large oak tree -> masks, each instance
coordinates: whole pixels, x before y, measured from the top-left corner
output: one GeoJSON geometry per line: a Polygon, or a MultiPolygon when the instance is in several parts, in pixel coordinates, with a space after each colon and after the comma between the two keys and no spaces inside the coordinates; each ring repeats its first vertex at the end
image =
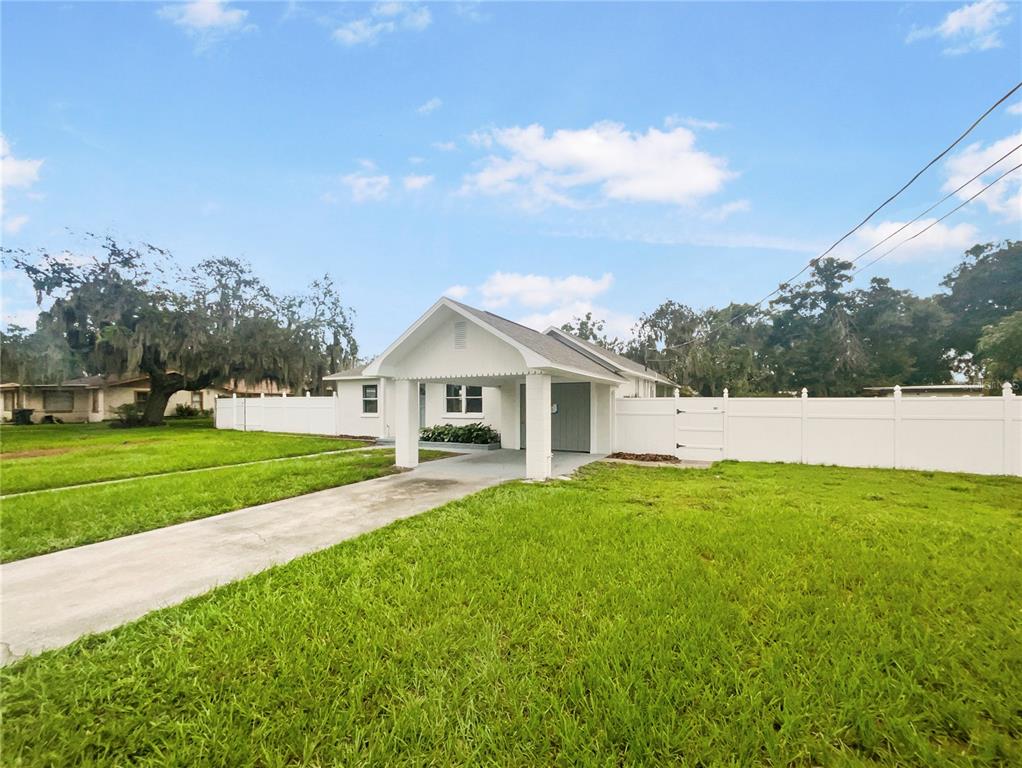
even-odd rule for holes
{"type": "Polygon", "coordinates": [[[52,304],[40,316],[36,334],[63,337],[70,354],[81,363],[85,373],[148,375],[151,387],[142,421],[149,425],[161,424],[168,400],[175,392],[231,382],[272,380],[292,389],[318,389],[323,375],[349,365],[357,356],[351,310],[342,304],[339,292],[328,276],[314,282],[305,294],[277,295],[242,262],[229,258],[210,258],[189,269],[178,268],[170,252],[152,245],[123,245],[113,238],[91,236],[89,253],[5,250],[3,255],[32,281],[39,301],[52,298],[52,304]]]}

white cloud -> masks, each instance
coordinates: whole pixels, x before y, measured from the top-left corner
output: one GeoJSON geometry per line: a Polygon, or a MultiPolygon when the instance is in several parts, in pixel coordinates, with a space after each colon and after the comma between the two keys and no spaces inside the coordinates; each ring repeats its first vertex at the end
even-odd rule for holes
{"type": "Polygon", "coordinates": [[[363,44],[372,45],[378,42],[381,37],[401,29],[421,32],[431,24],[432,18],[428,7],[415,4],[399,2],[381,2],[372,7],[368,15],[348,22],[334,30],[333,38],[349,47],[363,44]]]}
{"type": "Polygon", "coordinates": [[[0,294],[0,324],[6,326],[12,324],[19,325],[29,329],[34,329],[40,311],[34,300],[34,290],[30,281],[20,270],[4,270],[0,276],[4,289],[0,294]]]}
{"type": "Polygon", "coordinates": [[[9,234],[15,234],[19,232],[29,220],[29,216],[22,214],[4,218],[3,223],[3,231],[9,234]]]}
{"type": "MultiPolygon", "coordinates": [[[[980,142],[971,144],[947,160],[943,166],[947,178],[942,190],[948,192],[960,186],[992,163],[996,161],[1022,142],[1022,130],[985,146],[980,142]]],[[[1022,220],[1022,173],[1017,171],[993,186],[974,201],[983,205],[991,212],[1011,221],[1022,220]]],[[[1022,149],[1008,156],[980,178],[966,186],[958,195],[961,200],[968,199],[999,175],[1022,162],[1022,149]]]]}
{"type": "Polygon", "coordinates": [[[637,318],[629,314],[614,311],[587,301],[576,301],[559,306],[546,312],[536,312],[519,317],[517,322],[540,331],[552,326],[558,327],[573,320],[577,317],[583,317],[590,311],[594,319],[604,321],[604,331],[608,336],[626,339],[632,336],[632,330],[637,323],[637,318]]]}
{"type": "Polygon", "coordinates": [[[160,16],[180,26],[195,30],[220,29],[230,29],[238,27],[243,24],[249,11],[233,8],[228,8],[228,0],[193,0],[186,3],[177,3],[161,7],[157,12],[160,16]]]}
{"type": "Polygon", "coordinates": [[[378,201],[386,199],[390,185],[390,179],[388,175],[375,173],[375,166],[369,161],[361,161],[364,170],[343,176],[341,180],[350,190],[352,198],[355,202],[378,201]]]}
{"type": "Polygon", "coordinates": [[[736,213],[749,211],[751,207],[750,202],[746,199],[738,199],[721,205],[711,209],[703,214],[703,218],[717,222],[722,222],[726,220],[736,213]]]}
{"type": "Polygon", "coordinates": [[[485,159],[481,170],[466,177],[462,188],[464,193],[512,194],[527,206],[550,204],[581,206],[593,200],[668,203],[684,206],[719,191],[736,174],[728,169],[724,159],[696,149],[694,132],[680,126],[666,132],[651,127],[645,134],[629,131],[617,123],[601,122],[580,130],[561,129],[548,134],[542,125],[488,130],[475,135],[472,141],[481,146],[503,150],[505,155],[492,154],[485,159]]]}
{"type": "Polygon", "coordinates": [[[1017,115],[1022,115],[1022,101],[1018,101],[1008,106],[1006,110],[1008,114],[1017,115]]]}
{"type": "Polygon", "coordinates": [[[552,277],[543,275],[495,272],[479,288],[485,306],[495,308],[513,303],[526,307],[535,308],[584,300],[590,300],[606,292],[613,284],[613,275],[607,272],[598,279],[577,275],[571,275],[564,277],[552,277]]]}
{"type": "MultiPolygon", "coordinates": [[[[0,217],[3,221],[3,231],[9,234],[16,234],[28,223],[29,217],[24,214],[7,215],[5,189],[29,190],[39,179],[39,172],[44,162],[42,159],[27,159],[15,157],[5,136],[0,133],[0,217]]],[[[25,196],[35,199],[38,193],[26,192],[25,196]]]]}
{"type": "Polygon", "coordinates": [[[228,0],[191,0],[191,2],[167,4],[157,9],[157,15],[179,27],[198,41],[198,46],[200,50],[234,33],[254,29],[254,25],[245,24],[249,11],[230,7],[228,0]]]}
{"type": "Polygon", "coordinates": [[[452,141],[448,141],[446,142],[433,142],[432,147],[440,151],[447,152],[454,151],[456,148],[456,143],[452,141]]]}
{"type": "Polygon", "coordinates": [[[458,300],[465,298],[470,291],[470,287],[463,285],[452,285],[444,291],[443,295],[458,300]]]}
{"type": "MultiPolygon", "coordinates": [[[[555,276],[501,272],[495,272],[473,291],[481,297],[483,306],[492,309],[505,308],[501,310],[514,317],[516,321],[540,331],[550,326],[559,326],[592,311],[594,318],[605,321],[605,330],[610,336],[628,337],[637,320],[634,316],[608,309],[594,301],[613,287],[614,275],[608,272],[597,278],[581,275],[555,276]]],[[[467,286],[452,286],[445,294],[457,298],[462,298],[470,292],[467,286]]]]}
{"type": "Polygon", "coordinates": [[[906,39],[907,44],[918,40],[937,37],[949,44],[943,52],[949,55],[957,55],[972,51],[980,51],[1001,47],[1003,43],[1000,37],[1000,28],[1008,24],[1011,17],[1008,3],[1001,0],[978,0],[948,13],[940,23],[932,27],[912,28],[906,39]]]}
{"type": "Polygon", "coordinates": [[[407,190],[422,190],[431,183],[435,178],[431,175],[416,175],[412,174],[404,177],[403,182],[404,188],[407,190]]]}
{"type": "Polygon", "coordinates": [[[43,160],[16,159],[11,152],[10,146],[5,137],[0,133],[0,181],[3,187],[28,188],[34,184],[39,178],[39,170],[43,164],[43,160]]]}
{"type": "MultiPolygon", "coordinates": [[[[974,225],[967,223],[952,225],[942,223],[936,224],[915,239],[906,242],[908,238],[921,231],[934,222],[936,218],[926,218],[914,223],[865,256],[857,265],[865,264],[901,242],[905,243],[885,259],[893,262],[898,261],[905,262],[939,258],[950,253],[959,254],[976,243],[978,232],[974,225]]],[[[834,255],[843,258],[853,258],[895,232],[906,224],[902,221],[884,221],[862,226],[850,241],[840,247],[834,255]]]]}
{"type": "Polygon", "coordinates": [[[443,103],[441,99],[437,97],[433,97],[418,107],[416,111],[423,116],[428,115],[440,108],[443,103]]]}
{"type": "Polygon", "coordinates": [[[693,117],[689,117],[674,115],[665,118],[664,123],[666,128],[671,129],[680,125],[695,129],[699,129],[712,131],[724,128],[725,124],[717,121],[705,120],[693,117]]]}

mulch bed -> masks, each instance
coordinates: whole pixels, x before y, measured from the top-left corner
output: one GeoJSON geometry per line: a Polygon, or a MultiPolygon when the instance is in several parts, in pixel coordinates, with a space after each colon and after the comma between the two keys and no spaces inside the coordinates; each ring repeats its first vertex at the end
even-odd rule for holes
{"type": "Polygon", "coordinates": [[[680,463],[680,461],[676,456],[667,454],[644,454],[621,452],[609,454],[608,458],[635,461],[669,463],[680,463]]]}

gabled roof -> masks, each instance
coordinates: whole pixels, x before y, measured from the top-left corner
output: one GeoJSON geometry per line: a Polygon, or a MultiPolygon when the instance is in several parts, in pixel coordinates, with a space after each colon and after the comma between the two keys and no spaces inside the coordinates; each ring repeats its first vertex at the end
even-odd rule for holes
{"type": "Polygon", "coordinates": [[[478,319],[553,363],[604,376],[608,373],[617,374],[618,369],[583,354],[558,340],[525,326],[493,313],[451,300],[453,304],[470,313],[478,319]]]}
{"type": "Polygon", "coordinates": [[[445,309],[467,319],[518,351],[522,355],[526,367],[532,369],[548,369],[570,375],[580,375],[612,383],[621,383],[625,381],[617,373],[613,366],[602,363],[555,339],[525,326],[489,312],[472,307],[443,296],[393,343],[364,369],[363,375],[373,377],[381,375],[381,369],[390,355],[410,338],[438,312],[445,309]]]}
{"type": "Polygon", "coordinates": [[[617,368],[651,380],[677,387],[676,383],[642,364],[606,348],[555,327],[549,327],[545,333],[565,343],[572,344],[601,359],[617,368]]]}

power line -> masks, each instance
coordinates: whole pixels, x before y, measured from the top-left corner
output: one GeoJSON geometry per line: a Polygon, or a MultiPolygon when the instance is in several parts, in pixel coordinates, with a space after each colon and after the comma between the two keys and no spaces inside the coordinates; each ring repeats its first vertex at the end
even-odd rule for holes
{"type": "MultiPolygon", "coordinates": [[[[840,244],[869,221],[881,210],[894,200],[931,167],[945,156],[974,130],[993,111],[1016,93],[1022,86],[1021,80],[982,114],[962,133],[950,144],[932,159],[893,194],[871,212],[858,224],[843,235],[818,256],[812,259],[796,273],[778,285],[778,287],[754,303],[746,310],[731,317],[717,329],[710,329],[704,337],[694,338],[679,344],[665,347],[665,351],[669,349],[679,349],[704,341],[719,328],[729,325],[753,312],[767,300],[777,294],[834,250],[840,244]]],[[[921,216],[949,198],[956,193],[951,193],[925,212],[921,216]]],[[[873,246],[875,248],[890,237],[873,246]]],[[[856,260],[862,257],[865,253],[859,255],[856,260]]],[[[976,176],[965,184],[975,180],[976,176]]],[[[1006,155],[996,162],[1004,159],[1006,155]]]]}
{"type": "Polygon", "coordinates": [[[854,275],[872,266],[894,251],[922,234],[932,227],[941,222],[981,195],[997,183],[1010,174],[1022,168],[1022,162],[1002,174],[981,189],[969,198],[941,217],[937,219],[916,233],[902,241],[868,263],[856,269],[851,275],[854,275]]]}
{"type": "Polygon", "coordinates": [[[851,263],[855,263],[878,247],[906,229],[912,224],[920,220],[927,214],[942,204],[981,177],[1012,154],[1022,148],[1022,144],[1019,144],[951,192],[899,228],[852,259],[851,263]]]}

